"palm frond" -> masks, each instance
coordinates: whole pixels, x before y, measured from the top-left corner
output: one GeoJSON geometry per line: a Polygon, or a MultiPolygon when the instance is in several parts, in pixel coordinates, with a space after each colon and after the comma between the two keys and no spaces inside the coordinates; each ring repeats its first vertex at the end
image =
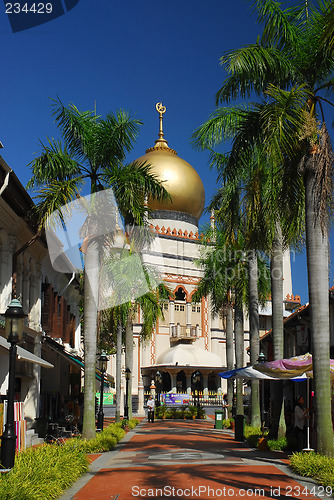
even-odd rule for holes
{"type": "Polygon", "coordinates": [[[151,166],[147,164],[138,164],[137,162],[124,166],[112,164],[105,168],[103,177],[106,184],[112,187],[120,211],[124,217],[126,224],[133,224],[142,225],[148,208],[145,204],[146,197],[163,201],[171,200],[171,198],[167,191],[163,186],[163,184],[151,170],[151,166]]]}
{"type": "Polygon", "coordinates": [[[191,141],[194,147],[199,150],[211,149],[219,144],[224,140],[230,139],[234,137],[238,124],[242,118],[246,108],[244,107],[234,106],[236,107],[220,107],[214,112],[213,112],[208,120],[194,131],[191,141]]]}
{"type": "Polygon", "coordinates": [[[64,140],[72,156],[82,160],[88,156],[89,156],[87,148],[90,148],[93,141],[96,124],[100,117],[95,115],[92,111],[81,112],[74,104],[71,104],[67,107],[62,103],[60,99],[52,99],[52,105],[53,109],[52,114],[55,118],[55,121],[62,134],[64,140]]]}
{"type": "Polygon", "coordinates": [[[260,96],[269,84],[274,81],[280,86],[285,87],[296,78],[295,67],[289,57],[284,53],[274,47],[265,47],[259,44],[253,44],[233,51],[224,53],[219,62],[228,75],[219,91],[216,93],[216,104],[227,102],[234,100],[239,96],[244,97],[250,97],[253,91],[260,96]]]}
{"type": "Polygon", "coordinates": [[[71,216],[69,203],[78,197],[80,183],[77,178],[64,181],[54,180],[50,181],[47,185],[37,190],[35,195],[36,205],[34,209],[38,220],[40,227],[45,227],[46,223],[59,224],[66,223],[67,217],[71,216]],[[53,215],[52,218],[49,216],[53,215]]]}
{"type": "Polygon", "coordinates": [[[264,28],[261,40],[263,44],[277,47],[280,50],[289,48],[291,50],[294,46],[300,35],[300,30],[296,27],[305,16],[305,10],[298,5],[289,7],[283,10],[280,6],[281,4],[275,0],[252,0],[252,4],[258,16],[258,21],[260,24],[264,23],[264,28]]]}
{"type": "Polygon", "coordinates": [[[47,183],[51,179],[57,180],[63,182],[71,179],[75,177],[80,177],[82,167],[71,155],[66,146],[59,141],[47,138],[48,145],[44,145],[41,141],[42,151],[41,155],[28,164],[32,169],[33,175],[27,184],[27,188],[31,188],[35,186],[41,186],[47,183]]]}

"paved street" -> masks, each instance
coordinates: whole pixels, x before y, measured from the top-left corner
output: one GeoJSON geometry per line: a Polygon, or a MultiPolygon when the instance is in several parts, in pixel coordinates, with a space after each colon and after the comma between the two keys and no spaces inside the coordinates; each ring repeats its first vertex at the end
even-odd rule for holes
{"type": "Polygon", "coordinates": [[[293,475],[288,466],[288,459],[282,452],[259,452],[242,443],[235,441],[233,432],[228,430],[214,430],[214,420],[210,418],[206,420],[176,420],[156,421],[152,424],[145,419],[132,431],[128,433],[114,451],[92,457],[91,470],[63,495],[60,500],[110,500],[118,496],[119,500],[150,498],[162,499],[167,498],[199,498],[203,500],[221,498],[276,498],[313,499],[318,497],[324,497],[322,489],[309,480],[302,480],[293,475]]]}

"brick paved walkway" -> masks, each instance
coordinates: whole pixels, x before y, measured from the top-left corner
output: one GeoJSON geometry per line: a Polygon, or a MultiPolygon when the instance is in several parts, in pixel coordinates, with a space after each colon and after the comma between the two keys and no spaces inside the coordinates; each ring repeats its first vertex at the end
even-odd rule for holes
{"type": "Polygon", "coordinates": [[[213,419],[190,421],[177,420],[155,421],[152,425],[145,420],[135,429],[127,434],[114,451],[93,457],[90,472],[81,478],[60,500],[110,500],[118,496],[118,500],[125,500],[154,498],[162,500],[166,498],[179,499],[197,498],[203,500],[221,498],[307,499],[312,500],[322,491],[310,480],[303,480],[293,475],[288,466],[288,461],[283,453],[260,452],[236,441],[232,432],[225,430],[215,430],[213,419]]]}

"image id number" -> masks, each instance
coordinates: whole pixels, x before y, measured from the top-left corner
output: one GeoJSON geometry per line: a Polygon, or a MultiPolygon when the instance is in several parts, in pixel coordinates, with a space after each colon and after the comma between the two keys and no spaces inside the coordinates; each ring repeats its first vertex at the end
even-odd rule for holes
{"type": "Polygon", "coordinates": [[[6,3],[5,6],[7,14],[18,14],[22,13],[29,14],[27,13],[40,14],[48,14],[52,13],[52,3],[32,3],[29,7],[27,2],[22,5],[17,2],[15,3],[6,3]]]}

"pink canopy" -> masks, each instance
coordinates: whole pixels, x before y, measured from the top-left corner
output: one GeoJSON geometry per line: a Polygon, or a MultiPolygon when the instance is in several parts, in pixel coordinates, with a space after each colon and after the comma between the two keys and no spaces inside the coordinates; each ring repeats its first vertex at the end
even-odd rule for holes
{"type": "MultiPolygon", "coordinates": [[[[312,356],[310,353],[306,353],[306,354],[298,356],[293,357],[288,359],[283,359],[262,363],[256,364],[253,368],[261,372],[274,377],[281,378],[290,378],[297,377],[305,373],[309,377],[313,377],[313,371],[312,356]]],[[[330,369],[332,377],[334,377],[334,360],[330,359],[330,369]]]]}

